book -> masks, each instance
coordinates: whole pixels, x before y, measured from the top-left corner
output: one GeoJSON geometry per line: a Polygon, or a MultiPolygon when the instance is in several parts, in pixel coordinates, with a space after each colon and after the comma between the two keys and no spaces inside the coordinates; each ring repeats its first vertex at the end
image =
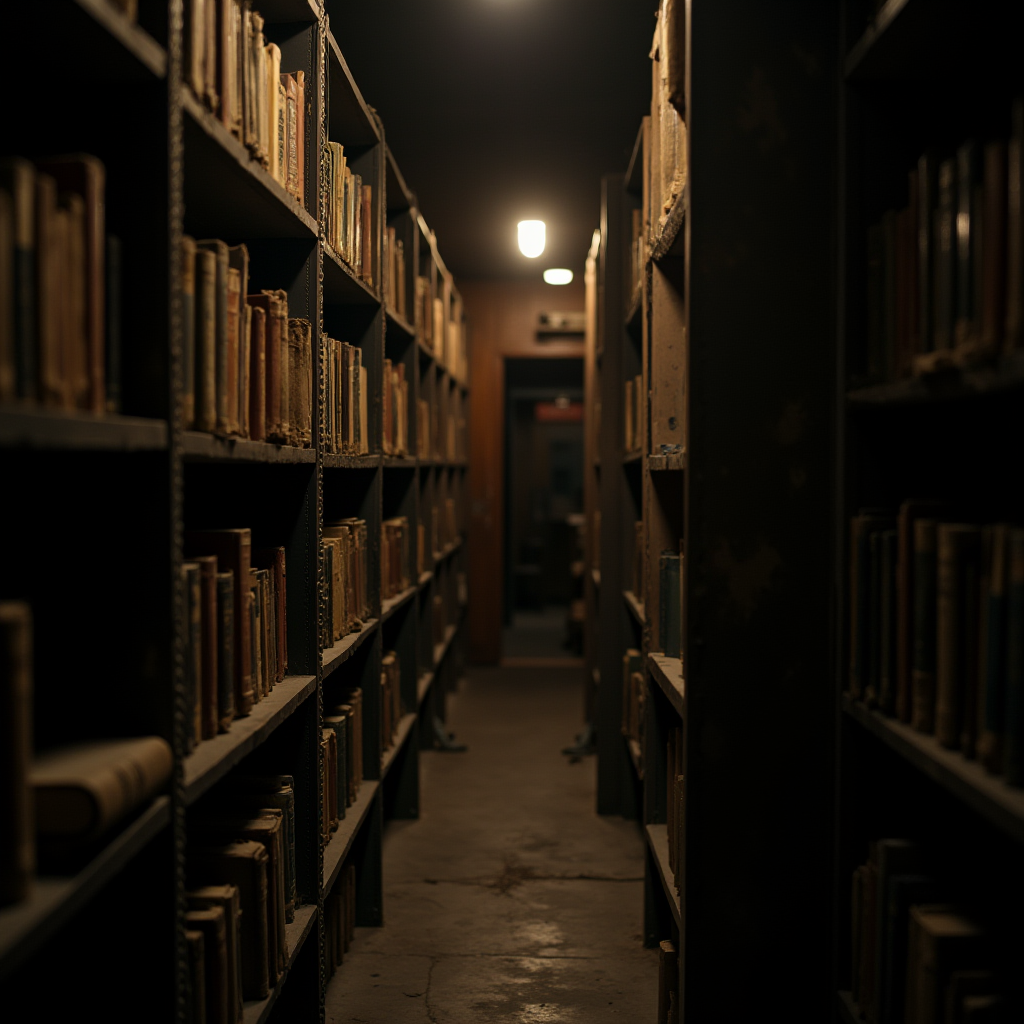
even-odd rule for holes
{"type": "Polygon", "coordinates": [[[182,416],[184,429],[189,430],[194,427],[196,419],[196,271],[196,243],[194,238],[183,234],[181,241],[182,361],[182,416]]]}
{"type": "Polygon", "coordinates": [[[981,597],[983,604],[983,627],[980,684],[983,689],[977,757],[989,772],[1001,773],[1004,762],[1004,716],[1006,684],[1008,569],[1010,527],[1006,524],[995,524],[987,532],[985,551],[985,574],[981,597]]]}
{"type": "Polygon", "coordinates": [[[35,831],[29,781],[32,757],[33,661],[33,636],[31,608],[26,602],[4,600],[0,605],[0,906],[22,901],[28,897],[35,868],[35,831]]]}
{"type": "Polygon", "coordinates": [[[33,794],[36,834],[49,841],[78,843],[98,837],[162,791],[170,779],[173,758],[169,744],[162,737],[149,736],[136,738],[84,742],[43,752],[33,761],[29,775],[33,794]]]}
{"type": "Polygon", "coordinates": [[[187,928],[184,934],[186,947],[189,983],[188,998],[189,1020],[205,1022],[206,1012],[205,953],[205,939],[202,931],[187,928]]]}
{"type": "Polygon", "coordinates": [[[1007,634],[1004,742],[1004,768],[1009,784],[1019,786],[1024,785],[1024,529],[1015,528],[1010,531],[1008,541],[1007,618],[1007,634]]]}
{"type": "Polygon", "coordinates": [[[219,732],[227,732],[236,714],[235,697],[235,637],[234,606],[235,594],[234,573],[230,570],[216,573],[217,621],[216,629],[217,647],[217,712],[219,732]]]}
{"type": "Polygon", "coordinates": [[[658,994],[658,1024],[678,1024],[679,963],[676,947],[670,940],[663,940],[659,946],[658,963],[659,971],[658,994]]]}
{"type": "MultiPolygon", "coordinates": [[[[197,240],[197,250],[210,253],[214,256],[212,360],[209,354],[204,356],[204,372],[212,361],[213,379],[203,381],[204,395],[212,386],[214,411],[214,431],[225,436],[232,433],[229,409],[229,397],[232,382],[236,379],[230,368],[229,321],[229,250],[226,243],[218,239],[197,240]]],[[[212,339],[207,335],[203,339],[207,344],[212,339]]]]}
{"type": "Polygon", "coordinates": [[[312,414],[313,382],[312,324],[306,319],[288,319],[288,353],[289,357],[288,378],[288,426],[291,444],[296,447],[309,448],[312,444],[313,418],[312,414]]]}
{"type": "Polygon", "coordinates": [[[235,1024],[229,1016],[228,995],[228,982],[229,968],[227,941],[227,924],[224,908],[219,906],[210,906],[205,908],[187,910],[185,914],[185,924],[188,931],[201,933],[203,937],[203,992],[193,994],[202,1001],[206,1024],[235,1024]]]}
{"type": "Polygon", "coordinates": [[[200,683],[197,694],[201,710],[200,716],[201,726],[200,739],[209,739],[216,735],[219,729],[218,638],[218,606],[217,583],[218,569],[216,556],[196,556],[190,560],[199,567],[200,607],[200,683]]]}
{"type": "Polygon", "coordinates": [[[187,911],[219,909],[224,922],[225,964],[226,971],[223,982],[223,1002],[225,1013],[224,1019],[230,1024],[240,1024],[243,1017],[241,979],[241,908],[239,890],[233,885],[200,886],[185,893],[187,911]]]}
{"type": "Polygon", "coordinates": [[[336,776],[334,786],[334,791],[336,799],[336,808],[335,812],[339,821],[345,818],[347,808],[350,802],[349,798],[348,773],[348,743],[349,715],[336,713],[324,716],[324,726],[334,730],[336,737],[336,776]]]}
{"type": "Polygon", "coordinates": [[[937,611],[937,524],[934,519],[920,518],[914,523],[914,608],[911,724],[917,731],[928,733],[934,731],[937,611]]]}

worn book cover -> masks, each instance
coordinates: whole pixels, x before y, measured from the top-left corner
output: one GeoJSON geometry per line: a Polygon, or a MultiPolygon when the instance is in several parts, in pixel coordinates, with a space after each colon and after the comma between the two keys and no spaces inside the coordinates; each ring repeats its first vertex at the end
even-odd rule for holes
{"type": "Polygon", "coordinates": [[[217,646],[217,711],[219,732],[227,732],[236,714],[235,699],[235,675],[234,572],[227,570],[216,574],[217,614],[216,642],[217,646]]]}
{"type": "Polygon", "coordinates": [[[210,885],[193,889],[185,893],[186,905],[189,911],[212,909],[219,909],[223,915],[224,925],[226,970],[225,999],[226,1019],[229,1024],[240,1024],[243,1018],[241,980],[241,908],[239,890],[235,885],[210,885]]]}

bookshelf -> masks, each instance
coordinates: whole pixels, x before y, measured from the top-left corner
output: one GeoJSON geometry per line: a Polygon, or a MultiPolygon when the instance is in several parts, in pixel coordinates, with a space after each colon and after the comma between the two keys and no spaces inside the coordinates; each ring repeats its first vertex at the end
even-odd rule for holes
{"type": "MultiPolygon", "coordinates": [[[[245,999],[240,1016],[248,1024],[294,1019],[321,1020],[329,976],[328,909],[354,865],[356,922],[372,926],[383,921],[382,834],[387,819],[418,816],[418,760],[464,671],[467,361],[460,294],[385,138],[384,128],[359,91],[323,9],[311,0],[271,0],[258,4],[265,40],[280,51],[281,73],[304,72],[303,130],[296,134],[305,179],[276,178],[247,141],[193,87],[188,12],[178,0],[141,4],[137,22],[106,0],[63,0],[57,19],[29,4],[10,15],[20,39],[46,39],[56,108],[43,92],[12,115],[7,151],[31,159],[60,151],[93,153],[105,167],[106,230],[120,238],[118,411],[101,413],[13,400],[0,402],[0,456],[10,493],[32,498],[4,503],[3,526],[20,540],[6,567],[0,599],[29,603],[34,623],[33,713],[37,751],[110,736],[157,735],[171,746],[171,780],[87,846],[42,855],[29,897],[0,908],[0,1005],[22,1005],[50,981],[57,961],[68,984],[85,986],[117,963],[116,984],[104,1006],[107,1018],[192,1020],[186,893],[196,886],[194,857],[247,778],[291,776],[295,849],[280,847],[295,883],[294,911],[280,932],[278,964],[264,995],[245,999]],[[245,430],[205,432],[189,420],[182,236],[246,246],[249,295],[279,288],[291,323],[309,322],[311,437],[251,439],[245,430]],[[254,548],[284,549],[288,611],[273,637],[277,597],[260,607],[268,622],[253,648],[265,659],[287,646],[287,667],[246,714],[201,741],[193,737],[189,658],[196,636],[182,569],[198,555],[194,530],[250,528],[254,548]],[[334,830],[327,832],[325,718],[361,689],[360,785],[334,830]],[[335,576],[323,553],[335,522],[356,519],[365,524],[364,547],[327,547],[364,554],[366,605],[352,627],[334,636],[335,576]],[[330,338],[348,344],[363,373],[362,451],[329,443],[330,338]],[[328,235],[326,166],[319,157],[328,142],[338,143],[364,187],[357,244],[328,235]],[[98,96],[117,95],[118,116],[97,121],[98,96]],[[75,534],[73,556],[58,538],[75,534]],[[388,651],[398,656],[387,687],[388,651]],[[382,538],[389,523],[394,550],[382,538]]],[[[15,70],[29,74],[39,54],[29,45],[15,55],[15,70]]],[[[249,398],[237,411],[248,422],[249,398]]]]}
{"type": "Polygon", "coordinates": [[[835,8],[804,3],[785,12],[739,2],[720,5],[661,3],[652,67],[652,101],[624,171],[603,178],[600,232],[588,264],[588,303],[596,326],[588,341],[587,403],[593,438],[587,455],[590,629],[587,651],[595,690],[599,811],[636,819],[645,837],[644,944],[672,943],[679,973],[665,972],[662,1004],[671,1020],[732,1021],[762,1014],[765,995],[799,961],[802,982],[787,1012],[801,1019],[834,1019],[839,1004],[829,979],[834,953],[826,939],[833,924],[834,759],[840,708],[825,681],[832,673],[834,351],[832,238],[835,107],[827,86],[838,48],[835,8]],[[783,55],[796,40],[806,61],[800,70],[783,55]],[[762,100],[780,115],[763,120],[762,100]]]}
{"type": "MultiPolygon", "coordinates": [[[[1024,796],[1012,768],[1014,669],[997,631],[1004,620],[1008,645],[1021,635],[999,584],[1002,525],[1021,523],[1021,487],[1002,467],[1021,437],[1021,362],[1013,310],[1022,288],[1007,255],[1020,231],[1020,215],[1008,201],[1023,127],[1014,107],[1022,82],[1007,41],[1022,29],[1020,11],[979,7],[954,18],[914,0],[876,5],[843,4],[840,105],[839,294],[836,430],[839,466],[836,533],[838,614],[835,689],[839,699],[834,986],[838,1020],[902,1019],[906,990],[922,969],[900,938],[914,929],[933,931],[928,912],[909,908],[948,903],[958,927],[983,926],[987,945],[970,966],[989,972],[977,996],[991,1001],[995,1017],[1020,1015],[1020,978],[1012,957],[1021,905],[1017,871],[1024,834],[1024,796]],[[865,912],[898,922],[874,962],[862,952],[878,933],[862,919],[865,912]],[[891,665],[863,642],[885,637],[896,657],[891,665]],[[882,540],[893,546],[892,572],[877,560],[882,540]],[[863,589],[863,573],[878,568],[879,594],[863,589]],[[896,595],[889,615],[877,599],[882,593],[896,595]],[[931,566],[939,582],[933,596],[926,590],[931,566]],[[896,254],[905,261],[894,288],[896,254]],[[958,644],[963,663],[950,659],[958,644]]],[[[964,1012],[947,970],[965,966],[956,953],[933,986],[952,1014],[964,1012]]]]}

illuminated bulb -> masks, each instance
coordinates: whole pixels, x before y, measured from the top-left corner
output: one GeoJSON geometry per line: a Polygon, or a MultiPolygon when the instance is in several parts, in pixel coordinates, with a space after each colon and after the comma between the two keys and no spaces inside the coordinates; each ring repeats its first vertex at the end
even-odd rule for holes
{"type": "Polygon", "coordinates": [[[538,220],[526,220],[518,223],[518,244],[523,255],[529,258],[537,258],[544,252],[546,241],[546,229],[545,222],[538,220]]]}
{"type": "Polygon", "coordinates": [[[543,271],[543,280],[550,285],[569,285],[573,280],[573,273],[570,269],[556,268],[543,271]]]}

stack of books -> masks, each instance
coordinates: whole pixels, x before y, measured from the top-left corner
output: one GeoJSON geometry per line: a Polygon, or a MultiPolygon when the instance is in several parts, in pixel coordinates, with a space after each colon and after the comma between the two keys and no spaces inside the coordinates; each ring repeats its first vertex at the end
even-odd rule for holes
{"type": "Polygon", "coordinates": [[[324,402],[324,439],[325,451],[332,454],[353,455],[369,454],[370,450],[368,418],[369,390],[367,368],[363,365],[361,348],[324,336],[322,347],[324,402]]]}
{"type": "Polygon", "coordinates": [[[329,647],[348,633],[362,629],[370,616],[367,571],[367,526],[364,519],[348,518],[325,524],[322,550],[324,578],[326,582],[326,614],[323,619],[326,634],[323,638],[323,647],[329,647]]]}
{"type": "Polygon", "coordinates": [[[382,660],[381,687],[382,694],[381,745],[382,752],[392,748],[399,722],[402,716],[402,707],[400,683],[401,679],[400,663],[395,651],[386,652],[382,660]]]}
{"type": "Polygon", "coordinates": [[[322,169],[323,209],[324,230],[327,242],[338,256],[349,266],[355,275],[373,287],[373,249],[372,186],[351,170],[344,154],[343,146],[335,142],[327,142],[323,154],[322,169]]]}
{"type": "Polygon", "coordinates": [[[401,593],[412,585],[412,540],[407,517],[403,516],[385,520],[382,529],[381,562],[382,596],[385,600],[401,593]]]}
{"type": "Polygon", "coordinates": [[[404,320],[408,320],[405,251],[404,241],[396,237],[396,229],[388,226],[384,241],[385,251],[384,261],[385,275],[385,300],[389,308],[404,320]]]}
{"type": "Polygon", "coordinates": [[[342,703],[325,710],[324,731],[330,730],[335,734],[334,747],[336,754],[332,762],[334,771],[332,783],[330,778],[324,778],[324,792],[329,788],[333,796],[333,807],[327,809],[327,818],[337,820],[345,819],[347,810],[357,800],[363,777],[363,734],[362,689],[356,688],[348,693],[342,703]]]}
{"type": "Polygon", "coordinates": [[[387,357],[384,361],[383,388],[383,451],[385,455],[403,457],[409,455],[408,428],[409,386],[405,376],[405,367],[403,363],[395,364],[387,357]]]}

